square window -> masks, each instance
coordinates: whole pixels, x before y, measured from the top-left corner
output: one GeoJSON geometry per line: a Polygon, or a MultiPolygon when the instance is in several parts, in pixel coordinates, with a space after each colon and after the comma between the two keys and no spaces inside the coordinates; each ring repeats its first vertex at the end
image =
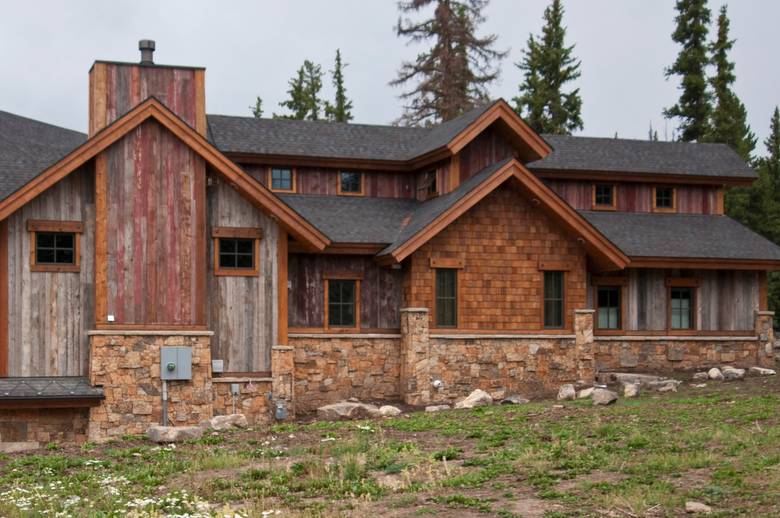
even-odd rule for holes
{"type": "Polygon", "coordinates": [[[356,172],[341,171],[339,177],[339,193],[346,194],[362,194],[362,173],[356,172]]]}
{"type": "Polygon", "coordinates": [[[657,187],[655,190],[655,209],[663,209],[670,210],[674,209],[674,189],[670,187],[657,187]]]}
{"type": "Polygon", "coordinates": [[[614,185],[608,184],[598,184],[594,186],[594,205],[598,207],[614,207],[615,205],[614,190],[615,192],[614,185]]]}
{"type": "Polygon", "coordinates": [[[597,286],[597,305],[598,309],[597,324],[599,329],[621,329],[621,288],[618,286],[597,286]]]}
{"type": "Polygon", "coordinates": [[[328,279],[328,327],[340,327],[351,328],[356,327],[356,288],[357,282],[354,280],[328,279]]]}
{"type": "Polygon", "coordinates": [[[436,320],[435,322],[437,327],[457,327],[457,270],[448,268],[436,268],[435,273],[436,320]]]}
{"type": "Polygon", "coordinates": [[[293,170],[290,168],[271,168],[271,190],[278,191],[294,191],[294,179],[293,170]]]}
{"type": "Polygon", "coordinates": [[[562,328],[564,324],[564,272],[560,271],[545,271],[543,291],[544,303],[543,309],[544,315],[544,328],[562,328]]]}
{"type": "Polygon", "coordinates": [[[46,232],[35,232],[35,238],[36,247],[35,254],[35,263],[40,264],[63,265],[75,265],[75,233],[46,232]]]}
{"type": "Polygon", "coordinates": [[[232,269],[255,270],[255,239],[237,238],[218,238],[218,269],[232,269]]]}

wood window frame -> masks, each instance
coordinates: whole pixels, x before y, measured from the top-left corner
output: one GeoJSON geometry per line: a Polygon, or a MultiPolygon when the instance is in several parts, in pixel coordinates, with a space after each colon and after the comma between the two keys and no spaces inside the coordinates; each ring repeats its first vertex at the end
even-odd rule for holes
{"type": "Polygon", "coordinates": [[[677,213],[677,191],[676,187],[672,186],[664,185],[657,185],[652,187],[652,202],[653,212],[664,213],[677,213]],[[657,189],[670,189],[672,192],[672,208],[664,207],[657,207],[657,189]]]}
{"type": "Polygon", "coordinates": [[[362,171],[348,170],[339,170],[337,176],[337,194],[343,196],[363,196],[364,194],[365,175],[362,171]],[[351,192],[342,190],[342,186],[341,175],[344,173],[351,173],[358,174],[359,178],[360,188],[358,192],[351,192]]]}
{"type": "Polygon", "coordinates": [[[693,334],[697,333],[697,316],[698,288],[700,285],[700,279],[696,278],[667,278],[665,282],[667,291],[666,296],[667,311],[666,326],[667,333],[672,334],[693,334]],[[686,328],[672,328],[672,289],[678,287],[691,288],[691,296],[690,327],[686,328]]]}
{"type": "Polygon", "coordinates": [[[461,328],[461,300],[462,302],[460,271],[463,267],[463,261],[454,259],[453,260],[445,259],[431,259],[433,301],[432,306],[433,313],[431,321],[432,323],[432,328],[437,329],[456,330],[461,328]],[[453,270],[455,273],[455,325],[440,325],[437,318],[438,313],[437,308],[437,295],[436,291],[438,270],[453,270]]]}
{"type": "Polygon", "coordinates": [[[323,287],[324,299],[323,310],[324,314],[323,327],[326,330],[332,330],[340,332],[356,332],[360,331],[361,323],[361,287],[363,276],[359,274],[348,272],[325,272],[323,275],[323,287]],[[355,307],[354,311],[355,315],[355,319],[354,326],[350,327],[344,326],[331,326],[329,322],[329,280],[343,280],[354,281],[355,285],[355,307]]]}
{"type": "Polygon", "coordinates": [[[591,286],[593,286],[593,306],[595,311],[594,326],[594,332],[605,335],[612,334],[623,334],[625,329],[625,321],[627,310],[626,290],[628,282],[626,277],[608,276],[595,276],[591,278],[591,286]],[[620,316],[618,328],[605,328],[603,329],[598,327],[598,313],[599,309],[598,298],[598,287],[618,287],[620,290],[620,316]]]}
{"type": "Polygon", "coordinates": [[[244,227],[215,227],[212,229],[213,255],[213,270],[215,276],[259,276],[260,272],[260,241],[263,235],[262,230],[256,228],[244,227]],[[250,239],[254,240],[254,255],[252,268],[224,268],[220,266],[219,257],[219,243],[220,239],[250,239]]]}
{"type": "Polygon", "coordinates": [[[297,193],[297,168],[292,166],[269,166],[267,169],[267,183],[268,189],[273,192],[284,193],[297,193]],[[291,189],[277,189],[273,188],[273,169],[289,169],[291,172],[291,189]]]}
{"type": "Polygon", "coordinates": [[[546,268],[542,268],[542,262],[539,268],[541,280],[540,298],[541,328],[545,330],[560,330],[570,328],[570,320],[567,314],[566,308],[567,300],[567,286],[568,270],[555,268],[555,262],[545,263],[546,268]],[[545,321],[545,273],[554,272],[560,273],[562,277],[561,284],[561,303],[562,307],[561,326],[546,326],[545,321]]]}
{"type": "Polygon", "coordinates": [[[616,211],[617,207],[617,194],[618,188],[617,184],[604,182],[598,182],[593,184],[592,185],[592,204],[591,206],[592,210],[616,211]],[[597,204],[596,199],[596,193],[597,187],[601,186],[608,186],[612,188],[612,200],[611,204],[597,204]]]}
{"type": "Polygon", "coordinates": [[[37,272],[71,273],[80,272],[80,255],[81,251],[80,246],[81,236],[84,232],[84,226],[83,222],[77,221],[53,220],[27,220],[27,229],[30,234],[30,272],[37,272]],[[74,235],[74,261],[72,264],[55,263],[38,263],[36,255],[37,249],[37,240],[36,236],[38,232],[43,233],[65,233],[74,235]]]}

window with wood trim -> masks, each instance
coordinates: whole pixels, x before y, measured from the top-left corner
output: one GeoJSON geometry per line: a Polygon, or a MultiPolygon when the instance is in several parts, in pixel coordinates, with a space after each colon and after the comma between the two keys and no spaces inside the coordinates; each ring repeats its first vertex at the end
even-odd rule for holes
{"type": "Polygon", "coordinates": [[[598,329],[615,330],[622,328],[622,286],[608,286],[604,285],[596,287],[597,320],[596,324],[598,329]]]}
{"type": "Polygon", "coordinates": [[[543,324],[545,328],[564,328],[564,281],[565,275],[563,271],[544,271],[543,300],[543,324]]]}
{"type": "Polygon", "coordinates": [[[295,172],[293,168],[285,167],[271,167],[269,173],[269,186],[272,191],[285,192],[295,192],[295,172]]]}
{"type": "Polygon", "coordinates": [[[262,235],[260,229],[244,228],[218,227],[213,230],[212,234],[214,245],[214,274],[220,276],[259,276],[259,242],[262,235]]]}
{"type": "Polygon", "coordinates": [[[435,268],[435,327],[457,327],[458,303],[457,269],[453,268],[435,268]]]}
{"type": "Polygon", "coordinates": [[[80,235],[83,231],[83,223],[75,221],[28,220],[27,226],[31,236],[31,271],[38,272],[80,272],[80,235]]]}
{"type": "Polygon", "coordinates": [[[654,210],[662,212],[671,212],[676,211],[676,190],[672,187],[654,187],[653,192],[653,204],[654,210]]]}
{"type": "Polygon", "coordinates": [[[363,173],[352,171],[341,171],[339,175],[338,194],[347,195],[359,195],[363,194],[363,173]]]}
{"type": "Polygon", "coordinates": [[[616,208],[616,189],[614,184],[594,184],[593,189],[593,209],[612,210],[616,208]]]}
{"type": "Polygon", "coordinates": [[[670,329],[679,330],[694,329],[694,287],[671,286],[669,289],[670,295],[670,329]]]}
{"type": "Polygon", "coordinates": [[[338,328],[357,328],[358,303],[358,289],[359,281],[351,279],[326,279],[327,301],[327,326],[338,328]]]}

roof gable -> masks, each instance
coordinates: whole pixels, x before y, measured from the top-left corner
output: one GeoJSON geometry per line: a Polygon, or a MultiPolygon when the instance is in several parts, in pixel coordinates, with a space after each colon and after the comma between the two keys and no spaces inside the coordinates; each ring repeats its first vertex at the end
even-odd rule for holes
{"type": "Polygon", "coordinates": [[[258,183],[211,144],[206,139],[157,100],[150,97],[76,148],[56,163],[52,165],[0,202],[0,220],[4,219],[25,204],[110,146],[146,120],[152,118],[181,140],[230,182],[232,186],[251,201],[258,207],[272,214],[297,238],[320,250],[329,244],[329,240],[318,230],[301,217],[266,188],[258,183]]]}

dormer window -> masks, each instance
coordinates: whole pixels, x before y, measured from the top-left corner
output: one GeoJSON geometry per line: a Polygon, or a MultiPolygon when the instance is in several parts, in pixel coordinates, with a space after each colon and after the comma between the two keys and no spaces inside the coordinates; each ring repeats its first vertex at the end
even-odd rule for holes
{"type": "Polygon", "coordinates": [[[338,194],[343,195],[363,195],[363,176],[361,172],[347,171],[341,171],[339,175],[338,194]]]}
{"type": "Polygon", "coordinates": [[[660,212],[676,212],[676,190],[672,187],[654,187],[653,192],[653,206],[655,211],[660,212]]]}
{"type": "Polygon", "coordinates": [[[592,205],[594,210],[615,210],[616,206],[616,189],[614,184],[595,184],[593,187],[593,201],[592,205]]]}

